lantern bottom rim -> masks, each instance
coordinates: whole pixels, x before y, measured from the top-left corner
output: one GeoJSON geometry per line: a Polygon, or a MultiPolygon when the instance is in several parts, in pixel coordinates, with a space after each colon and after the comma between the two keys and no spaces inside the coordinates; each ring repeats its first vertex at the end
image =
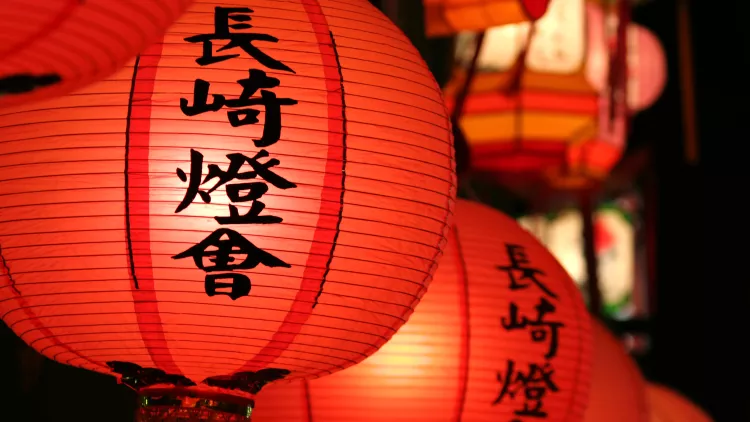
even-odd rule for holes
{"type": "Polygon", "coordinates": [[[213,421],[236,422],[251,422],[251,415],[255,404],[254,399],[215,392],[203,391],[197,391],[186,388],[174,387],[176,388],[153,388],[139,392],[139,405],[136,415],[136,422],[154,422],[213,421]]]}

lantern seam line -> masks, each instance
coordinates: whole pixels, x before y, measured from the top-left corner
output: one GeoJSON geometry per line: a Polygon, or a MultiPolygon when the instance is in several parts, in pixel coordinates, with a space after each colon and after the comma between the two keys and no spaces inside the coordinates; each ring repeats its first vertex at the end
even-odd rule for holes
{"type": "Polygon", "coordinates": [[[21,294],[15,284],[15,280],[11,273],[8,263],[3,252],[2,244],[0,244],[0,260],[4,268],[9,281],[10,282],[10,286],[14,292],[20,296],[21,294]]]}
{"type": "Polygon", "coordinates": [[[138,54],[135,59],[127,109],[125,135],[124,177],[125,211],[125,216],[126,234],[131,275],[132,280],[135,288],[140,290],[136,272],[133,254],[133,250],[131,234],[130,211],[129,177],[128,176],[129,166],[131,122],[133,100],[139,65],[141,56],[138,54]]]}
{"type": "Polygon", "coordinates": [[[337,245],[343,216],[344,200],[346,184],[347,146],[347,136],[348,136],[345,92],[343,72],[337,47],[333,31],[329,31],[330,39],[336,62],[340,80],[342,128],[342,138],[341,142],[342,146],[341,185],[341,192],[339,200],[339,207],[336,226],[328,261],[327,261],[320,285],[319,290],[316,295],[312,305],[312,310],[318,305],[320,296],[322,295],[328,274],[335,254],[335,250],[337,245]]]}

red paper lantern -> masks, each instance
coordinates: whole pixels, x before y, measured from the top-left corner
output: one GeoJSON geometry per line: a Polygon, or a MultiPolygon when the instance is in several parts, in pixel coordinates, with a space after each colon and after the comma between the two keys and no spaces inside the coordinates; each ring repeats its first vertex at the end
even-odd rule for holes
{"type": "Polygon", "coordinates": [[[713,422],[713,419],[707,413],[684,397],[676,392],[666,387],[653,383],[649,383],[647,387],[647,393],[649,401],[651,415],[650,422],[713,422]]]}
{"type": "Polygon", "coordinates": [[[550,0],[424,0],[426,30],[427,36],[442,36],[454,34],[463,31],[477,31],[496,26],[536,20],[542,17],[547,10],[550,0]]]}
{"type": "Polygon", "coordinates": [[[583,422],[649,422],[649,411],[646,399],[646,383],[637,365],[624,348],[620,340],[616,338],[598,321],[593,321],[594,354],[589,402],[583,422]]]}
{"type": "Polygon", "coordinates": [[[256,422],[358,421],[427,422],[488,422],[517,420],[532,421],[534,417],[522,415],[523,409],[547,413],[546,422],[581,422],[588,395],[592,347],[588,313],[574,283],[548,251],[512,219],[487,207],[459,200],[456,210],[456,228],[449,240],[430,289],[407,324],[377,353],[358,365],[328,377],[304,382],[274,385],[264,390],[255,417],[256,422]],[[527,269],[511,273],[522,288],[512,290],[513,282],[505,269],[514,266],[514,261],[527,269]],[[513,314],[522,327],[506,329],[503,324],[512,326],[513,314]],[[553,330],[559,330],[557,349],[552,344],[553,330]],[[544,293],[547,288],[556,298],[544,293]]]}
{"type": "Polygon", "coordinates": [[[227,393],[250,399],[266,381],[320,376],[355,364],[380,348],[407,319],[429,284],[448,232],[455,195],[455,164],[448,116],[436,82],[407,38],[366,0],[297,0],[289,1],[236,0],[196,2],[165,35],[117,75],[71,95],[0,112],[0,248],[0,316],[19,336],[46,356],[68,364],[107,373],[120,372],[122,380],[147,395],[149,385],[176,384],[186,394],[227,393]]]}
{"type": "Polygon", "coordinates": [[[108,76],[122,67],[139,52],[162,36],[167,28],[186,10],[193,0],[46,0],[40,1],[18,0],[4,0],[0,12],[0,37],[3,41],[0,47],[0,107],[62,95],[108,76]]]}

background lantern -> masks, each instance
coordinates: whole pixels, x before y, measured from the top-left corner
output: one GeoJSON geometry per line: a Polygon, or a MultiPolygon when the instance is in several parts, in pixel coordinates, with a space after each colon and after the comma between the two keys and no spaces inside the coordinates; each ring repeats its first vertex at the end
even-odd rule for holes
{"type": "Polygon", "coordinates": [[[495,26],[536,20],[542,17],[547,10],[550,0],[424,0],[426,32],[428,36],[444,36],[467,30],[481,30],[495,26]]]}
{"type": "MultiPolygon", "coordinates": [[[[552,0],[547,14],[534,24],[526,23],[492,28],[486,33],[479,58],[479,72],[474,77],[460,122],[473,153],[473,169],[500,177],[505,184],[516,185],[541,178],[556,187],[577,188],[604,177],[619,159],[625,145],[625,106],[611,104],[603,88],[606,84],[609,58],[605,40],[604,21],[600,7],[581,0],[552,0]],[[615,108],[614,118],[610,119],[610,106],[615,108]]],[[[465,79],[467,73],[459,68],[446,89],[446,95],[452,98],[465,79]]],[[[473,51],[471,35],[465,35],[457,50],[459,55],[473,51]]]]}
{"type": "Polygon", "coordinates": [[[630,24],[628,30],[628,65],[629,69],[628,90],[628,107],[631,111],[638,112],[651,106],[660,96],[666,84],[667,76],[666,56],[660,41],[651,31],[637,24],[630,24]]]}
{"type": "Polygon", "coordinates": [[[120,373],[122,381],[148,395],[150,384],[175,384],[180,393],[230,392],[249,399],[266,381],[319,376],[353,365],[378,349],[406,320],[426,290],[445,242],[455,196],[455,167],[450,127],[439,89],[418,54],[402,33],[367,1],[301,0],[273,4],[259,0],[196,2],[168,32],[117,75],[68,96],[0,112],[0,247],[0,316],[25,341],[51,359],[106,373],[120,373]],[[360,30],[376,35],[359,37],[360,30]]]}
{"type": "Polygon", "coordinates": [[[594,354],[592,372],[592,379],[588,406],[585,413],[584,422],[649,422],[649,411],[646,396],[646,383],[637,365],[628,354],[619,340],[611,334],[601,322],[593,321],[594,354]]]}
{"type": "Polygon", "coordinates": [[[701,409],[690,401],[673,390],[657,384],[649,383],[647,387],[647,391],[651,415],[650,422],[713,422],[713,419],[701,409]]]}
{"type": "Polygon", "coordinates": [[[575,286],[562,268],[540,243],[508,217],[478,203],[459,201],[456,210],[456,225],[429,291],[408,323],[377,353],[358,365],[328,377],[301,383],[280,383],[263,390],[255,422],[351,421],[444,422],[460,420],[476,422],[513,420],[524,407],[546,411],[548,421],[569,422],[581,420],[588,396],[591,352],[592,347],[588,313],[575,286]],[[525,265],[544,272],[535,274],[530,269],[525,274],[533,278],[519,279],[527,288],[511,290],[512,282],[502,267],[513,266],[507,251],[514,251],[514,258],[527,258],[525,265]],[[534,363],[553,372],[550,379],[560,391],[552,392],[541,373],[525,374],[534,363]],[[552,339],[549,323],[560,322],[557,351],[547,361],[552,339]],[[506,330],[502,325],[510,321],[514,304],[525,328],[506,330]],[[541,324],[536,323],[539,303],[546,303],[557,309],[543,316],[541,324]],[[514,371],[507,389],[516,399],[502,393],[510,361],[514,371]],[[553,299],[531,281],[538,276],[539,282],[558,297],[553,299]],[[530,389],[524,390],[521,375],[531,375],[530,389]],[[535,387],[541,388],[541,402],[533,400],[535,387]]]}
{"type": "Polygon", "coordinates": [[[153,1],[131,0],[48,0],[40,1],[18,0],[4,0],[0,13],[0,37],[3,41],[0,51],[0,107],[62,95],[108,76],[122,67],[138,53],[161,37],[166,29],[184,12],[193,0],[165,0],[153,1]]]}
{"type": "MultiPolygon", "coordinates": [[[[598,208],[594,214],[594,245],[598,264],[599,288],[604,309],[609,317],[620,319],[631,316],[634,312],[633,297],[636,281],[636,236],[634,224],[630,213],[614,202],[598,208]]],[[[567,209],[552,215],[537,215],[522,217],[518,222],[525,228],[535,234],[563,266],[580,288],[584,290],[587,277],[586,266],[582,235],[583,229],[583,218],[581,213],[574,209],[567,209]]]]}

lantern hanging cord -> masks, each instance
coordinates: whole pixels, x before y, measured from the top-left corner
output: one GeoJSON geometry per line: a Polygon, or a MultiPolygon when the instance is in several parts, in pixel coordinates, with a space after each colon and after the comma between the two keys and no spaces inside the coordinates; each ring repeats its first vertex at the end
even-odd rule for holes
{"type": "Polygon", "coordinates": [[[627,81],[628,77],[627,54],[627,31],[630,21],[630,0],[619,0],[617,13],[618,15],[618,25],[616,35],[616,51],[610,62],[609,87],[610,91],[609,118],[609,128],[612,132],[618,109],[626,104],[627,98],[627,81]]]}
{"type": "Polygon", "coordinates": [[[475,49],[473,53],[471,61],[466,73],[466,77],[463,84],[456,97],[454,108],[451,118],[453,125],[457,126],[464,110],[466,100],[468,96],[472,83],[477,71],[478,65],[478,60],[483,44],[485,36],[485,32],[483,31],[477,35],[475,49]]]}

